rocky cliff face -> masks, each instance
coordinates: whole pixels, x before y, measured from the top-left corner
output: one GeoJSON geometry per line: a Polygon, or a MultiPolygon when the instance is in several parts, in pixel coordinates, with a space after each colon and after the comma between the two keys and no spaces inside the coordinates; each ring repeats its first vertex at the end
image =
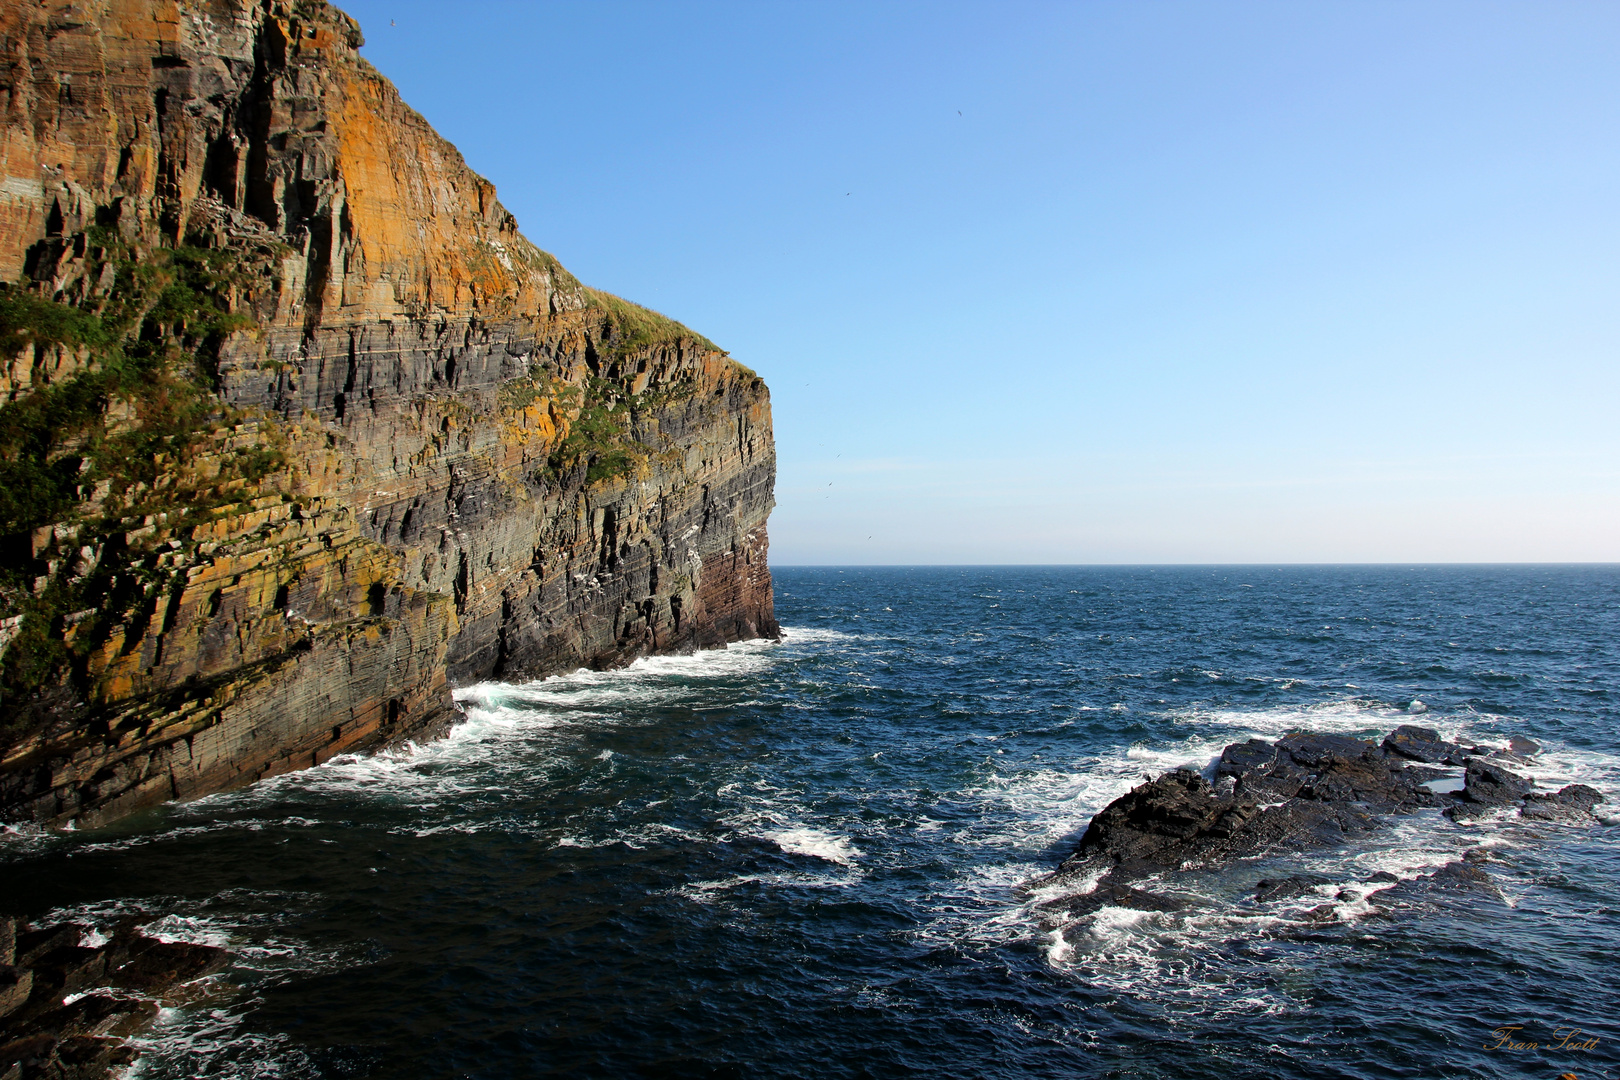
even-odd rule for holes
{"type": "Polygon", "coordinates": [[[0,816],[14,821],[99,823],[162,800],[194,796],[442,729],[454,716],[453,683],[531,676],[776,633],[766,553],[775,466],[768,391],[759,378],[677,323],[581,284],[522,236],[494,193],[358,53],[360,30],[346,15],[316,0],[49,0],[0,6],[0,65],[5,125],[0,161],[0,321],[0,694],[0,816]]]}

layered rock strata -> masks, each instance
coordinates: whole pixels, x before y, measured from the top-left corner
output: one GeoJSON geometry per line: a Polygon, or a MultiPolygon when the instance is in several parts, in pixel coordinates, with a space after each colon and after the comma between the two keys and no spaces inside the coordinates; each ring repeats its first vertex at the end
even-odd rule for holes
{"type": "Polygon", "coordinates": [[[775,467],[768,389],[757,376],[678,323],[583,285],[522,236],[494,193],[359,54],[360,30],[346,15],[317,0],[52,0],[0,7],[0,69],[7,93],[0,173],[0,416],[0,817],[13,821],[96,824],[166,799],[190,797],[441,730],[453,717],[452,685],[489,678],[521,678],[775,634],[766,534],[775,467]]]}

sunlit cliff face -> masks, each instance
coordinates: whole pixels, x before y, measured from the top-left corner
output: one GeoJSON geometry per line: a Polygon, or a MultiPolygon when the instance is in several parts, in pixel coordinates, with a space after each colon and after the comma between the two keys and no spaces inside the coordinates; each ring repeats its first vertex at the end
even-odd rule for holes
{"type": "Polygon", "coordinates": [[[776,471],[768,390],[758,377],[680,323],[583,285],[521,235],[493,191],[357,53],[359,28],[328,5],[127,2],[14,9],[0,17],[21,75],[7,127],[5,227],[0,260],[12,276],[1,456],[21,493],[5,504],[16,557],[3,587],[5,702],[0,810],[8,819],[91,822],[441,730],[457,716],[449,691],[457,680],[527,677],[775,633],[765,529],[776,471]]]}

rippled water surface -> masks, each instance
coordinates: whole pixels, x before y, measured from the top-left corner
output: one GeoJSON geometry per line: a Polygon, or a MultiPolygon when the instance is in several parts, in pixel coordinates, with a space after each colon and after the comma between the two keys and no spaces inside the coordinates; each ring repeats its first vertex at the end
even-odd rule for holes
{"type": "Polygon", "coordinates": [[[161,1014],[138,1077],[904,1076],[1357,1077],[1602,1077],[1620,1074],[1620,571],[1615,568],[1240,568],[777,569],[783,640],[527,684],[464,687],[469,719],[449,739],[406,753],[351,759],[93,831],[0,839],[4,907],[25,916],[104,924],[139,913],[169,937],[227,945],[238,959],[223,981],[161,1014]],[[1473,743],[1526,734],[1546,747],[1533,771],[1544,788],[1579,780],[1608,794],[1599,825],[1583,829],[1499,819],[1461,827],[1430,811],[1404,819],[1357,848],[1254,861],[1186,883],[1187,911],[1151,914],[1109,907],[1080,920],[1043,924],[1027,888],[1066,854],[1093,813],[1151,772],[1208,762],[1227,742],[1304,728],[1375,736],[1406,720],[1414,699],[1428,706],[1422,722],[1473,743]],[[1472,896],[1382,913],[1363,900],[1376,871],[1413,878],[1482,845],[1503,900],[1472,896]],[[1292,909],[1249,902],[1258,878],[1307,870],[1336,881],[1292,909]],[[1513,1023],[1538,1050],[1487,1049],[1494,1028],[1513,1023]],[[1558,1028],[1599,1040],[1591,1049],[1548,1049],[1558,1028]],[[1303,911],[1336,904],[1326,923],[1303,911]]]}

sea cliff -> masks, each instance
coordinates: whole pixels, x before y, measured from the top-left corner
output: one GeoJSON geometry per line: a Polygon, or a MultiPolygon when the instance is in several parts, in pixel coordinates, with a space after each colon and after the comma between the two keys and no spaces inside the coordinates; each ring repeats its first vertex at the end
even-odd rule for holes
{"type": "Polygon", "coordinates": [[[453,684],[535,676],[777,633],[766,554],[775,465],[768,389],[757,376],[685,326],[581,283],[524,237],[485,181],[358,55],[360,27],[331,5],[306,0],[55,0],[0,6],[0,72],[6,109],[0,155],[0,418],[0,819],[95,825],[167,799],[195,797],[331,758],[439,733],[454,719],[453,684]]]}

